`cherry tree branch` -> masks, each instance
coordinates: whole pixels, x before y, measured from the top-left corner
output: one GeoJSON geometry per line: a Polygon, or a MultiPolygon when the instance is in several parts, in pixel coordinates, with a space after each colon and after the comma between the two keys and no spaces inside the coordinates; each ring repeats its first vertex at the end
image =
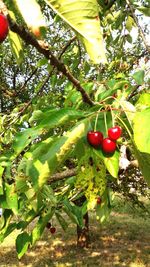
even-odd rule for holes
{"type": "Polygon", "coordinates": [[[106,10],[108,10],[113,6],[116,1],[117,0],[113,0],[109,2],[106,6],[106,10]]]}
{"type": "Polygon", "coordinates": [[[58,59],[53,54],[48,47],[46,43],[38,41],[23,27],[22,27],[12,20],[8,14],[8,19],[10,27],[11,30],[19,35],[26,43],[26,44],[31,45],[35,47],[39,53],[43,54],[46,58],[50,60],[51,65],[55,67],[58,71],[63,73],[74,86],[75,86],[76,90],[80,92],[82,96],[84,102],[90,104],[88,105],[93,106],[94,104],[94,103],[81,85],[79,81],[74,77],[66,65],[58,59]]]}
{"type": "Polygon", "coordinates": [[[150,52],[150,48],[148,44],[147,43],[144,33],[140,25],[136,16],[134,12],[134,9],[130,1],[131,0],[126,0],[127,3],[129,7],[135,22],[137,27],[139,31],[139,33],[147,50],[149,52],[150,52]]]}
{"type": "MultiPolygon", "coordinates": [[[[77,168],[71,168],[73,169],[69,169],[61,172],[56,173],[50,177],[47,183],[50,184],[57,181],[63,180],[70,177],[78,175],[77,174],[77,168]]],[[[130,168],[134,168],[134,167],[138,168],[138,164],[137,160],[134,160],[130,161],[126,158],[126,154],[125,156],[124,154],[120,160],[120,169],[119,171],[120,173],[125,172],[130,168]]]]}
{"type": "Polygon", "coordinates": [[[75,168],[71,169],[69,169],[62,172],[56,173],[50,177],[49,181],[48,179],[48,184],[52,184],[50,183],[58,181],[74,176],[78,175],[77,174],[77,169],[75,168]]]}
{"type": "Polygon", "coordinates": [[[59,58],[60,60],[62,56],[66,51],[73,41],[77,39],[76,35],[75,37],[74,35],[67,43],[63,48],[59,56],[59,58]]]}

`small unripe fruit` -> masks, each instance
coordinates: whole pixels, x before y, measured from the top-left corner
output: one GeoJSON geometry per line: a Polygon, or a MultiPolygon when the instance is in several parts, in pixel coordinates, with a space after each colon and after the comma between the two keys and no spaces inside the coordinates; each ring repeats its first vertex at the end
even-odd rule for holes
{"type": "Polygon", "coordinates": [[[2,43],[6,38],[8,34],[9,28],[9,26],[7,18],[2,14],[0,14],[0,43],[2,43]]]}
{"type": "Polygon", "coordinates": [[[116,143],[112,140],[108,138],[105,138],[103,141],[102,145],[102,149],[104,153],[114,153],[116,149],[116,143]]]}

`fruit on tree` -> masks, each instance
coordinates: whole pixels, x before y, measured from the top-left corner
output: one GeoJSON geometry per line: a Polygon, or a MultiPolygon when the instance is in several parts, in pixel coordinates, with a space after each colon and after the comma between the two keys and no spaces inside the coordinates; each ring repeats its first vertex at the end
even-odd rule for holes
{"type": "Polygon", "coordinates": [[[50,231],[52,235],[53,234],[56,232],[56,228],[54,227],[50,227],[50,231]]]}
{"type": "Polygon", "coordinates": [[[101,197],[99,195],[97,198],[97,204],[100,205],[102,201],[101,197]]]}
{"type": "Polygon", "coordinates": [[[111,140],[116,141],[119,137],[120,139],[121,133],[122,135],[122,131],[121,127],[117,126],[115,126],[113,127],[108,129],[108,136],[111,140]]]}
{"type": "Polygon", "coordinates": [[[104,153],[114,153],[116,149],[116,145],[115,141],[114,141],[109,138],[104,138],[106,139],[103,139],[102,145],[102,149],[104,153]]]}
{"type": "Polygon", "coordinates": [[[8,34],[9,28],[8,20],[7,20],[6,16],[5,16],[2,14],[0,14],[0,43],[2,43],[6,38],[8,34]]]}
{"type": "Polygon", "coordinates": [[[89,131],[87,134],[87,139],[89,144],[95,147],[97,147],[101,145],[103,140],[103,134],[101,132],[97,131],[89,131]]]}
{"type": "Polygon", "coordinates": [[[49,221],[46,225],[46,228],[50,229],[51,227],[51,223],[49,221]]]}

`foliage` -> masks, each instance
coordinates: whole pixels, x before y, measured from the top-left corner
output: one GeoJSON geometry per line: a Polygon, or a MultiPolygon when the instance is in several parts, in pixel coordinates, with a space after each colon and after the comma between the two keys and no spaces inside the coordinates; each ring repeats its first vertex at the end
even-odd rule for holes
{"type": "Polygon", "coordinates": [[[124,145],[129,146],[133,156],[138,162],[145,180],[149,183],[150,141],[149,143],[150,129],[148,122],[150,109],[150,94],[147,75],[148,68],[147,59],[148,46],[144,47],[143,42],[146,38],[140,34],[136,40],[132,40],[132,33],[137,25],[137,10],[147,15],[149,10],[146,2],[142,6],[133,1],[109,1],[105,4],[101,1],[75,1],[69,2],[65,0],[51,1],[32,1],[23,11],[19,1],[8,1],[4,1],[9,13],[8,19],[10,24],[9,38],[0,46],[1,52],[0,60],[1,64],[0,123],[0,207],[3,211],[0,221],[0,240],[2,241],[12,232],[16,229],[20,230],[16,243],[18,257],[21,258],[28,248],[33,246],[41,236],[48,222],[55,216],[64,230],[68,229],[67,224],[62,212],[66,213],[76,225],[84,227],[83,217],[88,210],[94,209],[98,219],[102,222],[109,216],[113,194],[110,183],[116,183],[119,170],[120,146],[124,145]],[[117,149],[113,155],[105,155],[100,148],[91,147],[87,141],[86,136],[89,130],[98,129],[106,138],[108,129],[115,124],[120,125],[123,129],[123,134],[117,143],[117,149]],[[86,200],[80,208],[74,202],[82,196],[86,195],[86,200]],[[33,7],[37,8],[36,19],[31,21],[29,16],[33,7]],[[74,172],[71,176],[60,176],[73,168],[74,172]],[[98,206],[96,202],[98,196],[102,197],[102,204],[98,206]],[[29,233],[27,229],[32,222],[34,226],[29,233]],[[103,42],[105,42],[106,52],[104,52],[103,42]],[[27,25],[29,30],[22,28],[27,25]],[[45,27],[45,20],[49,26],[45,27]],[[141,66],[144,59],[144,67],[141,66]]]}

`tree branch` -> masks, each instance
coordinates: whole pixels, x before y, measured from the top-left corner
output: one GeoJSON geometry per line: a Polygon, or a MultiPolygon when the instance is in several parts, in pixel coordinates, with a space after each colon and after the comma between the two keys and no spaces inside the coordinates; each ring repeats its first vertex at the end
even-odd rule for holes
{"type": "Polygon", "coordinates": [[[135,86],[131,92],[127,97],[126,100],[128,101],[138,93],[137,90],[139,89],[140,85],[136,85],[138,86],[135,86]]]}
{"type": "Polygon", "coordinates": [[[113,6],[116,1],[117,0],[113,0],[109,2],[106,7],[106,10],[108,10],[113,6]]]}
{"type": "MultiPolygon", "coordinates": [[[[53,182],[59,181],[70,177],[78,175],[77,174],[77,168],[71,168],[73,169],[69,169],[61,172],[56,173],[50,177],[50,178],[47,183],[50,184],[53,182]]],[[[137,168],[139,167],[138,164],[137,160],[135,160],[129,161],[126,156],[126,150],[122,151],[123,154],[121,159],[120,160],[120,171],[123,172],[127,171],[127,169],[136,167],[137,168]]]]}
{"type": "Polygon", "coordinates": [[[55,57],[52,52],[51,52],[47,46],[47,44],[43,42],[39,42],[23,27],[19,26],[16,22],[11,19],[9,15],[7,15],[10,27],[11,30],[19,35],[26,43],[26,44],[31,45],[35,47],[39,53],[43,54],[46,58],[50,60],[51,65],[52,65],[60,72],[62,72],[81,94],[84,102],[87,103],[92,106],[94,105],[94,103],[81,85],[79,81],[73,76],[69,70],[65,65],[65,64],[55,57]]]}
{"type": "Polygon", "coordinates": [[[60,60],[62,56],[71,44],[73,41],[77,39],[76,35],[75,37],[74,35],[67,43],[63,48],[59,56],[59,58],[60,60]]]}
{"type": "Polygon", "coordinates": [[[139,29],[139,33],[147,50],[149,52],[150,52],[150,48],[147,43],[144,33],[140,25],[139,24],[138,20],[134,12],[134,9],[130,1],[131,0],[126,0],[127,3],[129,7],[135,22],[138,29],[139,29]]]}
{"type": "Polygon", "coordinates": [[[52,175],[48,181],[48,184],[52,184],[50,183],[65,179],[70,177],[78,175],[77,174],[77,169],[75,168],[71,169],[69,169],[64,171],[60,173],[55,173],[57,174],[52,175]]]}

